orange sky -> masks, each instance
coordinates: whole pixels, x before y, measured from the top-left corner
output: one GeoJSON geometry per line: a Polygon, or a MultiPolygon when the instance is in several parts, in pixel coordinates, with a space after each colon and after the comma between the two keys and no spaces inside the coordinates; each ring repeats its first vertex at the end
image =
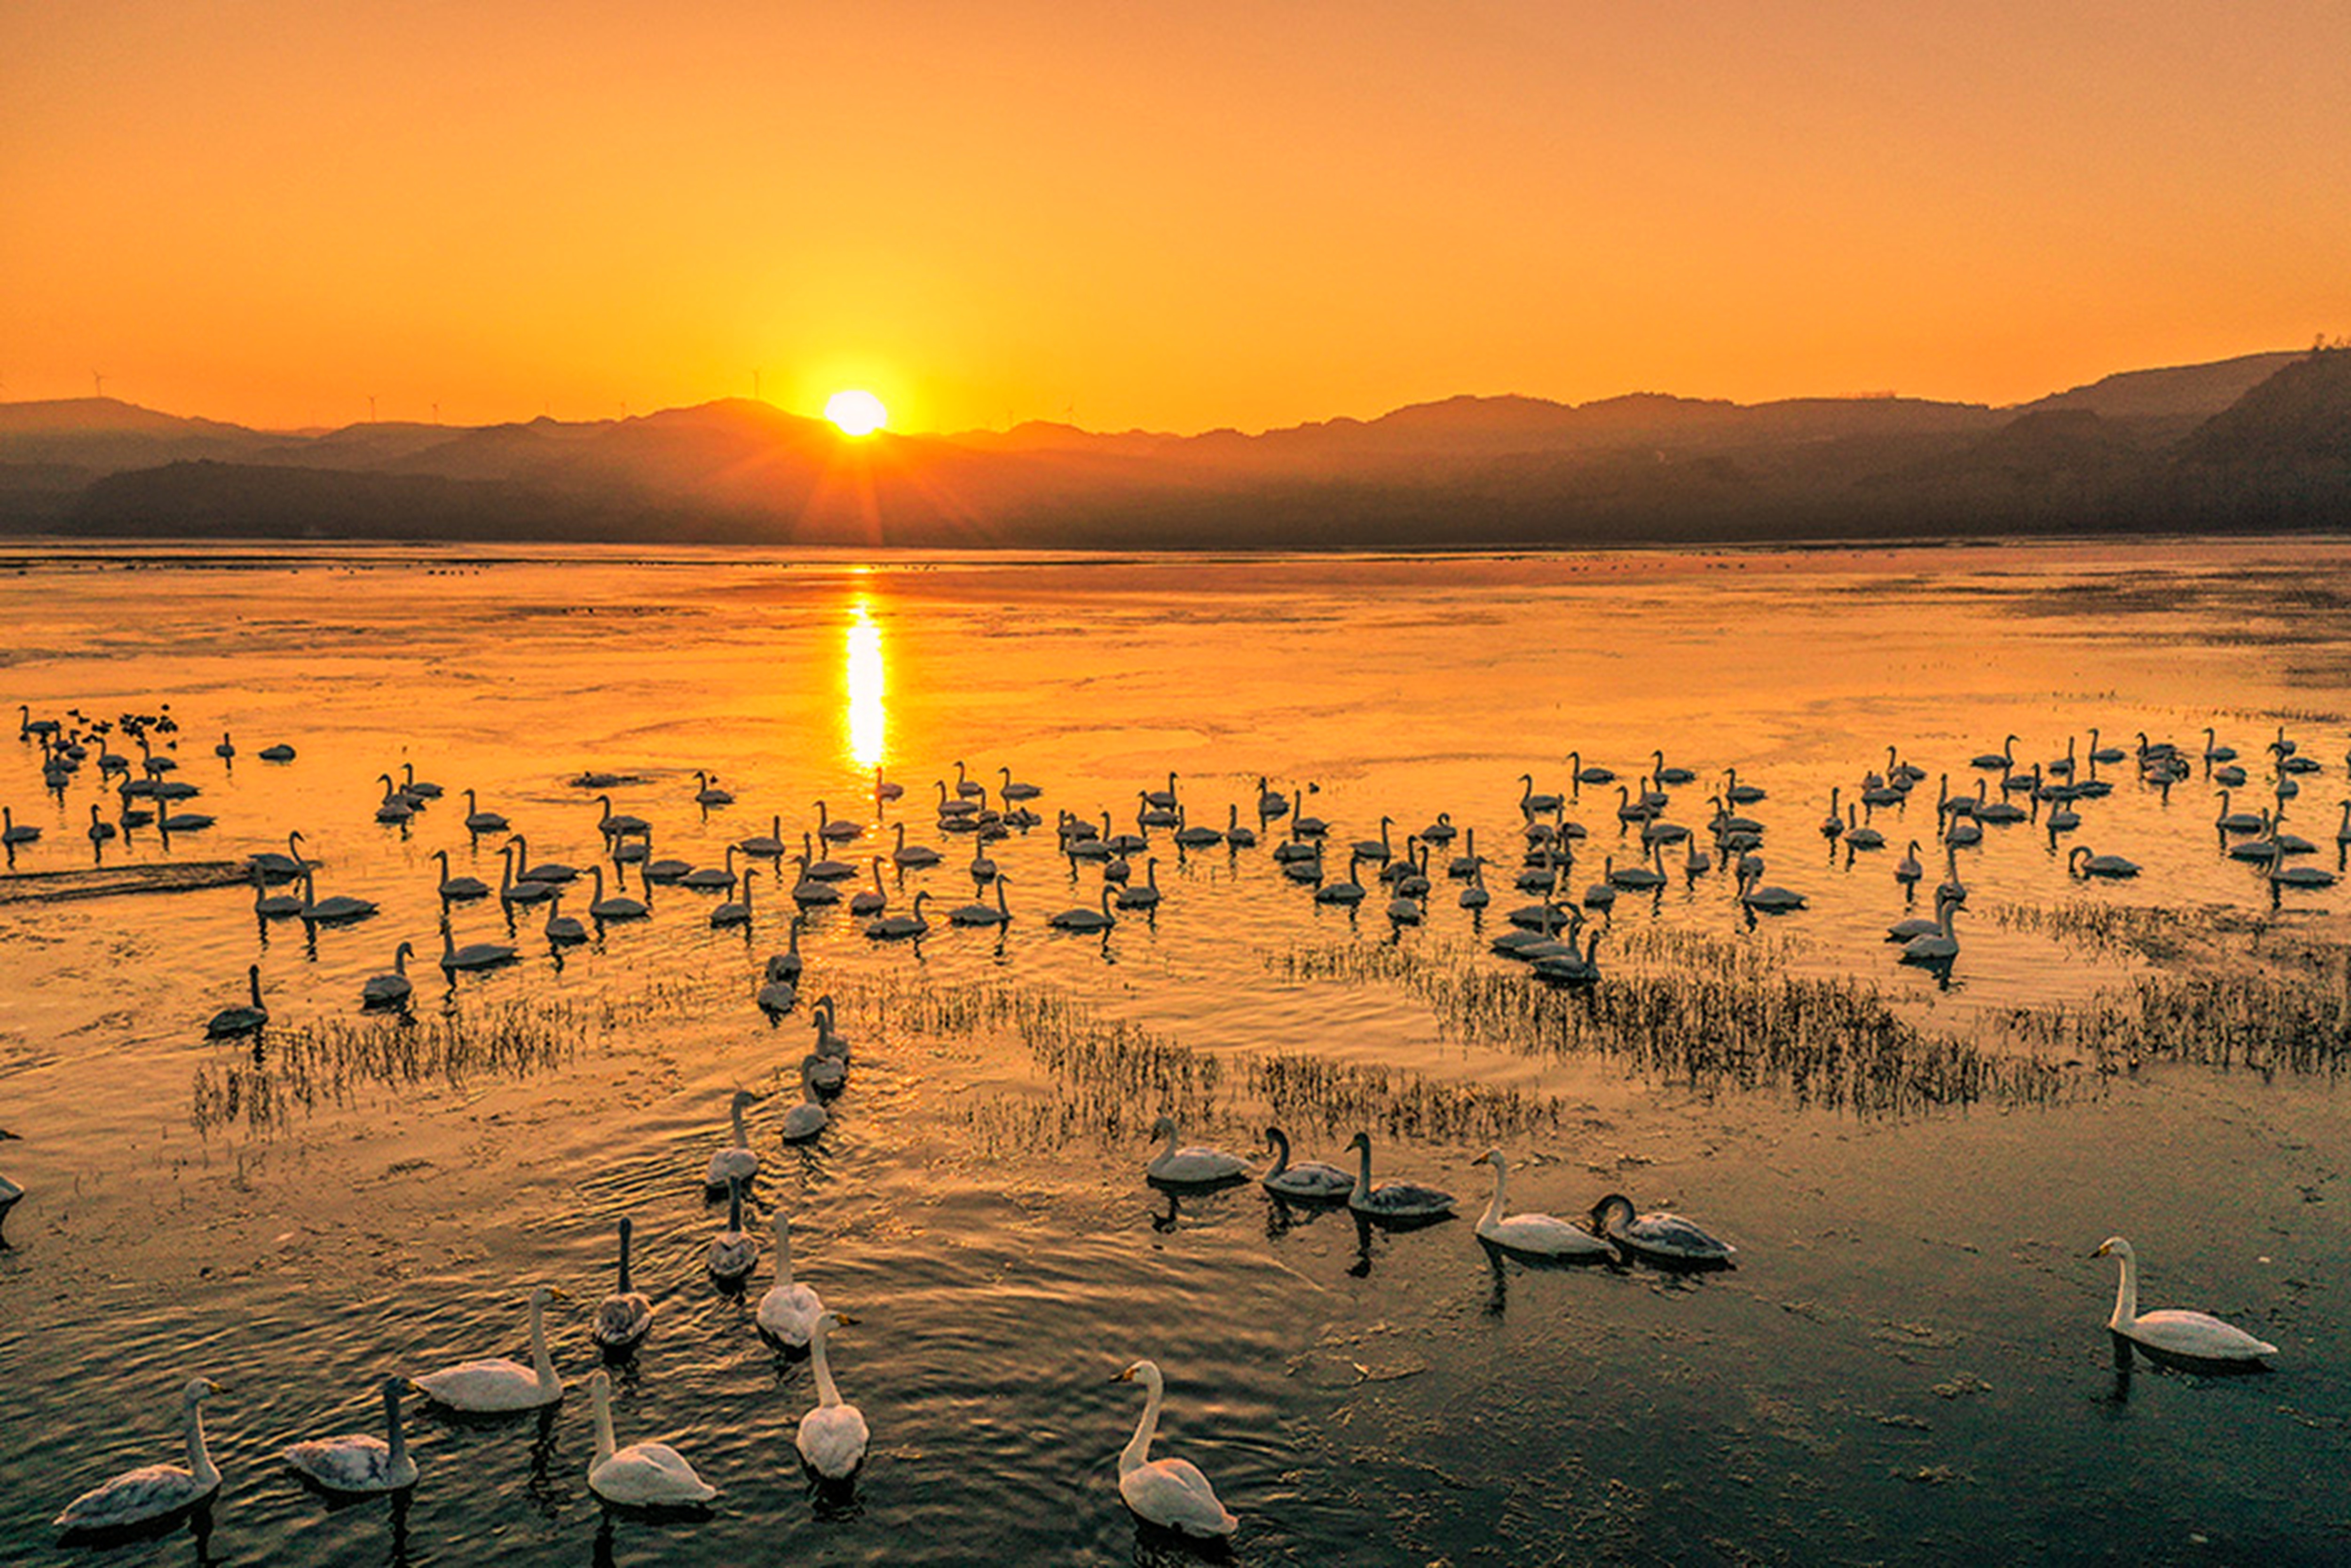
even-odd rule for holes
{"type": "Polygon", "coordinates": [[[1240,4],[847,4],[696,0],[645,5],[13,0],[0,17],[0,399],[110,393],[160,408],[278,425],[394,418],[597,417],[750,392],[810,414],[840,385],[871,385],[902,429],[950,429],[1049,416],[1100,428],[1260,428],[1468,392],[1584,400],[1642,388],[1744,399],[1876,390],[2011,402],[2117,369],[2221,357],[2351,331],[2351,5],[2018,0],[1636,4],[1537,0],[1240,4]]]}

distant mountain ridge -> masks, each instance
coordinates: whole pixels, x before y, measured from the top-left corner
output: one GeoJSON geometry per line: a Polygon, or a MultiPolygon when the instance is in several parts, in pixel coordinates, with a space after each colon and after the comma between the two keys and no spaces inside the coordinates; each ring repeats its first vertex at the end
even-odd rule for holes
{"type": "Polygon", "coordinates": [[[1040,421],[1005,431],[842,439],[830,425],[747,400],[727,400],[626,419],[457,427],[387,422],[294,434],[160,413],[107,398],[0,405],[0,529],[176,536],[275,536],[1223,548],[1601,543],[2056,529],[2351,526],[2351,350],[2247,355],[2210,364],[2123,372],[2012,408],[1906,398],[1792,399],[1749,405],[1644,392],[1576,405],[1522,396],[1460,397],[1260,433],[1095,433],[1040,421]]]}

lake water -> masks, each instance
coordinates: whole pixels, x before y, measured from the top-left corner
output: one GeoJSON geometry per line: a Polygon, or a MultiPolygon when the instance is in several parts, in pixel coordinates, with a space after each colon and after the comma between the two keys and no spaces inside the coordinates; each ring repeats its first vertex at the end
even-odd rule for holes
{"type": "MultiPolygon", "coordinates": [[[[1185,1560],[1121,1506],[1114,1461],[1141,1409],[1121,1366],[1151,1356],[1170,1385],[1157,1450],[1197,1462],[1243,1522],[1230,1556],[1247,1563],[2342,1562],[2351,1558],[2346,886],[2279,892],[2223,850],[2207,766],[2164,791],[2126,758],[2071,832],[1993,825],[1954,862],[1970,890],[1948,976],[1899,965],[1884,927],[1932,902],[1937,789],[2002,791],[1969,760],[2015,733],[2018,768],[2148,734],[2200,758],[2206,725],[2244,754],[2241,809],[2270,804],[2279,727],[2314,759],[2284,821],[2335,870],[2351,703],[2351,545],[2295,542],[1418,559],[920,558],[32,548],[0,564],[0,695],[41,716],[169,713],[207,831],[106,844],[104,866],[234,859],[303,832],[319,887],[381,905],[350,926],[257,919],[246,886],[0,906],[0,1173],[26,1187],[0,1254],[0,1564],[71,1560],[47,1519],[108,1474],[178,1455],[178,1387],[200,1373],[229,1385],[207,1413],[225,1485],[208,1523],[94,1552],[114,1563],[1066,1563],[1185,1560]],[[817,1143],[778,1141],[811,1034],[805,1004],[771,1024],[751,998],[791,906],[762,861],[749,934],[710,927],[715,894],[655,887],[652,916],[553,950],[538,907],[451,906],[454,940],[512,942],[518,963],[444,983],[435,852],[495,885],[504,834],[468,834],[462,789],[510,818],[536,860],[601,861],[588,768],[622,773],[613,807],[652,821],[653,853],[708,865],[778,817],[791,843],[827,809],[868,829],[840,858],[888,854],[898,823],[942,863],[882,878],[893,911],[927,887],[935,929],[918,944],[870,943],[842,907],[809,922],[802,998],[834,993],[854,1061],[817,1143]],[[1722,864],[1617,899],[1592,991],[1554,994],[1485,948],[1520,893],[1522,773],[1584,827],[1570,896],[1639,851],[1611,785],[1574,785],[1568,753],[1635,780],[1656,752],[1696,773],[1666,814],[1700,827],[1726,768],[1761,789],[1768,880],[1805,894],[1800,913],[1749,918],[1722,864]],[[1048,913],[1096,901],[1100,870],[1057,852],[1058,810],[1123,827],[1172,771],[1190,822],[1253,824],[1260,775],[1330,821],[1334,846],[1452,817],[1491,859],[1492,905],[1474,918],[1439,867],[1423,925],[1317,903],[1259,848],[1186,850],[1151,831],[1163,904],[1094,936],[1049,930],[1048,913]],[[736,1088],[754,1090],[755,1217],[791,1216],[799,1275],[857,1322],[834,1341],[835,1374],[874,1432],[852,1490],[813,1487],[791,1447],[811,1375],[755,1333],[748,1298],[718,1291],[701,1257],[726,1216],[700,1185],[736,1088]],[[549,1421],[475,1424],[413,1410],[413,1499],[329,1509],[274,1459],[288,1440],[375,1427],[377,1379],[524,1347],[524,1298],[535,1281],[564,1286],[549,1335],[571,1395],[549,1421]],[[1367,1127],[1383,1172],[1458,1192],[1459,1219],[1396,1234],[1273,1204],[1254,1185],[1169,1199],[1143,1179],[1157,1113],[1252,1159],[1270,1117],[1320,1159],[1367,1127]],[[726,1495],[699,1521],[604,1514],[589,1490],[588,1329],[626,1214],[658,1323],[616,1387],[621,1437],[673,1440],[726,1495]],[[1580,1218],[1606,1191],[1689,1214],[1740,1249],[1732,1273],[1538,1268],[1488,1254],[1472,1233],[1498,1145],[1512,1160],[1511,1207],[1580,1218]],[[2116,1232],[2139,1247],[2145,1305],[2210,1309],[2280,1346],[2270,1375],[2116,1375],[2107,1335],[2116,1232]],[[977,782],[1033,781],[1044,825],[990,844],[1016,920],[1005,935],[946,928],[975,846],[934,810],[959,760],[977,782]],[[1818,831],[1834,786],[1850,801],[1892,748],[1928,775],[1858,853],[1818,831]],[[258,1042],[204,1040],[254,962],[272,1016],[258,1042]],[[449,791],[404,826],[379,825],[380,776],[408,766],[449,791]],[[359,990],[412,940],[413,1012],[362,1016],[359,990]],[[2072,845],[2142,862],[2135,880],[2070,878],[2072,845]],[[1916,896],[1891,874],[1909,839],[1928,843],[1916,896]],[[737,802],[698,807],[695,770],[714,772],[737,802]],[[907,791],[877,810],[876,767],[907,791]]],[[[45,836],[13,852],[12,874],[88,869],[96,766],[47,792],[37,744],[0,738],[0,800],[45,836]]]]}

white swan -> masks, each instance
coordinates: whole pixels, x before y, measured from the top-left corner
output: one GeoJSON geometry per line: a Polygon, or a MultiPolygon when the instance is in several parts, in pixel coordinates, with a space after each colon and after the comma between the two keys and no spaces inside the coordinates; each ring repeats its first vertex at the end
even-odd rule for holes
{"type": "Polygon", "coordinates": [[[2067,863],[2069,872],[2077,878],[2126,878],[2137,876],[2141,869],[2137,863],[2118,855],[2093,853],[2087,846],[2077,845],[2070,852],[2067,863]]]}
{"type": "Polygon", "coordinates": [[[742,1183],[739,1179],[728,1182],[729,1212],[726,1228],[714,1236],[705,1251],[705,1268],[713,1276],[726,1284],[738,1284],[756,1269],[759,1249],[758,1239],[743,1229],[742,1183]]]}
{"type": "Polygon", "coordinates": [[[201,1402],[222,1386],[209,1378],[197,1377],[185,1384],[183,1394],[187,1466],[151,1465],[121,1473],[74,1499],[52,1521],[57,1528],[68,1531],[101,1531],[120,1529],[167,1517],[204,1502],[218,1490],[222,1475],[209,1456],[201,1418],[201,1402]]]}
{"type": "Polygon", "coordinates": [[[1316,1160],[1291,1166],[1290,1142],[1280,1128],[1269,1126],[1265,1137],[1274,1153],[1274,1164],[1259,1178],[1261,1186],[1282,1197],[1310,1201],[1339,1201],[1353,1189],[1354,1178],[1342,1168],[1316,1160]]]}
{"type": "Polygon", "coordinates": [[[650,833],[651,824],[642,817],[615,813],[611,799],[608,793],[598,797],[602,811],[599,823],[600,831],[607,840],[628,836],[642,836],[650,833]]]}
{"type": "Polygon", "coordinates": [[[950,924],[958,926],[982,926],[1008,925],[1010,919],[1007,899],[1006,888],[1008,878],[999,873],[993,882],[996,897],[995,905],[977,901],[955,908],[948,916],[950,924]]]}
{"type": "Polygon", "coordinates": [[[856,1320],[828,1311],[820,1312],[813,1324],[809,1344],[820,1403],[802,1416],[796,1432],[796,1445],[805,1462],[820,1476],[832,1481],[852,1476],[862,1461],[871,1436],[861,1410],[842,1399],[830,1369],[827,1343],[830,1329],[855,1324],[856,1320]]]}
{"type": "Polygon", "coordinates": [[[315,896],[315,873],[307,867],[301,875],[304,900],[301,915],[305,921],[322,924],[358,920],[372,916],[378,910],[374,902],[348,895],[335,894],[322,900],[315,896]]]}
{"type": "Polygon", "coordinates": [[[758,1175],[760,1157],[750,1146],[744,1115],[745,1108],[757,1102],[758,1096],[748,1091],[737,1090],[730,1100],[733,1143],[712,1155],[706,1172],[706,1187],[718,1190],[736,1181],[748,1182],[758,1175]]]}
{"type": "Polygon", "coordinates": [[[1591,1228],[1629,1251],[1661,1265],[1688,1269],[1731,1267],[1736,1248],[1715,1238],[1687,1218],[1667,1210],[1636,1215],[1632,1201],[1622,1194],[1610,1194],[1598,1201],[1591,1212],[1591,1228]]]}
{"type": "Polygon", "coordinates": [[[808,1346],[825,1308],[817,1291],[793,1280],[789,1217],[778,1213],[773,1222],[777,1250],[775,1280],[756,1306],[755,1320],[761,1332],[791,1349],[808,1346]]]}
{"type": "Polygon", "coordinates": [[[1149,1522],[1194,1536],[1212,1538],[1229,1536],[1238,1529],[1238,1520],[1219,1502],[1207,1478],[1191,1462],[1177,1458],[1150,1459],[1149,1453],[1164,1396],[1164,1375],[1150,1360],[1138,1360],[1113,1376],[1114,1383],[1141,1379],[1146,1390],[1145,1406],[1134,1436],[1122,1451],[1118,1460],[1120,1495],[1133,1512],[1149,1522]]]}
{"type": "Polygon", "coordinates": [[[472,875],[452,874],[448,851],[435,851],[434,857],[441,869],[436,889],[439,897],[445,901],[470,900],[486,896],[490,890],[486,883],[472,875]]]}
{"type": "Polygon", "coordinates": [[[1531,1212],[1505,1216],[1507,1160],[1499,1147],[1484,1156],[1495,1170],[1493,1193],[1487,1209],[1476,1224],[1476,1234],[1485,1240],[1510,1251],[1547,1258],[1598,1258],[1613,1253],[1608,1243],[1587,1229],[1548,1214],[1531,1212]]]}
{"type": "Polygon", "coordinates": [[[923,868],[937,864],[940,857],[935,850],[923,845],[908,845],[905,837],[905,823],[895,824],[895,845],[891,857],[895,865],[909,868],[923,868]]]}
{"type": "Polygon", "coordinates": [[[713,781],[713,776],[698,769],[695,774],[698,787],[695,797],[695,802],[705,807],[728,805],[733,803],[735,799],[731,792],[716,786],[713,781]]]}
{"type": "Polygon", "coordinates": [[[1957,956],[1960,947],[1951,926],[1958,904],[1948,899],[1938,899],[1936,930],[1911,937],[1905,945],[1898,962],[1930,965],[1947,964],[1957,956]]]}
{"type": "Polygon", "coordinates": [[[1451,1215],[1456,1201],[1453,1195],[1436,1188],[1407,1183],[1372,1184],[1371,1142],[1367,1132],[1357,1132],[1346,1147],[1359,1155],[1357,1178],[1348,1199],[1351,1209],[1374,1218],[1405,1219],[1431,1219],[1451,1215]]]}
{"type": "Polygon", "coordinates": [[[2114,1256],[2120,1260],[2120,1277],[2116,1303],[2108,1326],[2114,1333],[2150,1352],[2191,1362],[2246,1365],[2277,1353],[2277,1348],[2217,1318],[2197,1312],[2165,1310],[2142,1314],[2137,1312],[2137,1266],[2130,1242],[2117,1235],[2100,1244],[2093,1257],[2114,1256]]]}
{"type": "Polygon", "coordinates": [[[468,810],[464,824],[472,833],[488,833],[507,831],[509,826],[507,818],[501,813],[478,808],[475,789],[467,789],[465,793],[468,810]]]}
{"type": "Polygon", "coordinates": [[[870,922],[864,927],[864,936],[872,940],[896,940],[918,937],[929,931],[929,922],[923,913],[923,906],[929,894],[926,889],[915,894],[909,912],[885,915],[870,922]]]}
{"type": "Polygon", "coordinates": [[[370,1007],[389,1007],[409,1000],[413,988],[406,971],[406,962],[413,951],[411,942],[402,940],[395,948],[392,971],[370,977],[362,986],[362,1003],[370,1007]]]}
{"type": "MultiPolygon", "coordinates": [[[[589,914],[600,921],[620,921],[644,918],[650,914],[649,904],[621,891],[609,897],[605,894],[601,867],[591,867],[590,873],[592,886],[589,914]]],[[[616,886],[624,890],[625,883],[616,863],[616,886]]]]}
{"type": "Polygon", "coordinates": [[[591,1337],[608,1356],[625,1355],[639,1347],[651,1331],[655,1312],[650,1298],[633,1289],[631,1263],[632,1221],[625,1215],[618,1220],[618,1275],[616,1290],[601,1302],[591,1327],[591,1337]]]}
{"type": "Polygon", "coordinates": [[[444,944],[440,963],[444,971],[485,969],[510,962],[516,957],[516,949],[511,946],[489,943],[471,943],[460,947],[455,945],[448,928],[445,925],[443,928],[444,944]]]}
{"type": "Polygon", "coordinates": [[[718,1495],[718,1490],[704,1482],[683,1456],[664,1443],[642,1442],[617,1448],[611,1412],[611,1378],[601,1367],[589,1377],[596,1443],[587,1475],[590,1489],[604,1500],[625,1506],[687,1506],[708,1502],[718,1495]]]}
{"type": "Polygon", "coordinates": [[[1113,890],[1106,885],[1102,889],[1100,909],[1080,906],[1060,912],[1049,917],[1048,925],[1059,929],[1080,932],[1093,932],[1105,931],[1115,925],[1115,917],[1109,913],[1113,890]]]}
{"type": "Polygon", "coordinates": [[[1804,896],[1780,886],[1761,883],[1759,870],[1742,877],[1740,885],[1740,901],[1749,909],[1774,913],[1799,910],[1805,907],[1804,896]]]}
{"type": "Polygon", "coordinates": [[[786,1143],[803,1143],[812,1140],[821,1134],[830,1122],[829,1112],[821,1101],[816,1082],[817,1071],[824,1058],[813,1054],[802,1060],[801,1077],[804,1099],[787,1112],[782,1121],[781,1136],[786,1143]]]}
{"type": "Polygon", "coordinates": [[[1236,849],[1255,847],[1259,841],[1256,832],[1239,823],[1238,816],[1238,803],[1228,803],[1228,826],[1221,836],[1227,844],[1236,849]]]}
{"type": "Polygon", "coordinates": [[[736,848],[732,844],[726,846],[724,863],[721,868],[699,867],[690,871],[678,879],[685,886],[705,891],[721,891],[733,888],[737,879],[735,869],[736,848]]]}
{"type": "Polygon", "coordinates": [[[224,1009],[214,1015],[205,1027],[207,1037],[213,1039],[228,1038],[256,1032],[267,1022],[269,1015],[261,995],[258,965],[248,966],[249,1004],[224,1009]]]}
{"type": "Polygon", "coordinates": [[[1215,1184],[1240,1178],[1248,1174],[1246,1164],[1237,1156],[1210,1145],[1179,1145],[1180,1131],[1173,1116],[1162,1115],[1155,1120],[1149,1134],[1155,1138],[1165,1137],[1167,1145],[1146,1166],[1146,1178],[1152,1182],[1177,1186],[1215,1184]]]}
{"type": "Polygon", "coordinates": [[[318,1486],[334,1492],[363,1494],[400,1491],[416,1484],[419,1468],[407,1451],[401,1407],[402,1396],[413,1385],[404,1377],[392,1376],[380,1383],[388,1439],[362,1434],[349,1434],[297,1443],[281,1451],[284,1461],[318,1486]]]}
{"type": "Polygon", "coordinates": [[[535,1287],[529,1299],[530,1365],[526,1366],[507,1358],[492,1358],[465,1363],[419,1376],[413,1382],[427,1398],[452,1409],[475,1413],[507,1413],[543,1407],[561,1401],[564,1390],[548,1351],[543,1314],[548,1302],[569,1299],[559,1287],[541,1285],[535,1287]]]}
{"type": "Polygon", "coordinates": [[[1141,887],[1130,886],[1120,888],[1115,896],[1115,903],[1120,909],[1151,908],[1161,903],[1161,893],[1156,881],[1156,856],[1146,859],[1146,883],[1141,887]]]}
{"type": "Polygon", "coordinates": [[[560,911],[561,889],[551,890],[543,932],[549,943],[559,946],[571,945],[587,942],[589,934],[584,924],[576,917],[563,915],[560,911]]]}
{"type": "Polygon", "coordinates": [[[256,865],[250,870],[256,892],[254,912],[258,918],[268,919],[291,917],[300,913],[304,902],[298,894],[272,894],[267,891],[267,883],[262,870],[256,865]]]}
{"type": "Polygon", "coordinates": [[[713,907],[708,915],[708,923],[713,928],[748,927],[753,920],[753,885],[758,874],[756,869],[746,869],[740,875],[740,899],[725,901],[713,907]]]}
{"type": "Polygon", "coordinates": [[[517,875],[514,841],[510,841],[500,849],[502,863],[501,881],[497,894],[503,904],[542,902],[549,897],[554,885],[528,880],[517,875]]]}

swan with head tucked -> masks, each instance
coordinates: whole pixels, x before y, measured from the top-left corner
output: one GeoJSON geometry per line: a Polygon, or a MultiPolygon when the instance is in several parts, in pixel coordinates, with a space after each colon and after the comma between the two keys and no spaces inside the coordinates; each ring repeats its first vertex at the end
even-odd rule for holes
{"type": "Polygon", "coordinates": [[[1532,1212],[1504,1215],[1508,1160],[1499,1148],[1494,1148],[1484,1157],[1495,1169],[1493,1194],[1487,1209],[1476,1224],[1476,1234],[1482,1239],[1506,1250],[1543,1258],[1596,1259],[1614,1254],[1610,1244],[1585,1228],[1547,1214],[1532,1212]]]}
{"type": "Polygon", "coordinates": [[[406,1448],[401,1399],[413,1385],[403,1376],[383,1378],[379,1387],[384,1407],[387,1439],[363,1434],[349,1434],[297,1443],[281,1451],[285,1461],[309,1481],[325,1490],[340,1493],[365,1494],[400,1491],[416,1484],[419,1469],[406,1448]]]}
{"type": "Polygon", "coordinates": [[[1653,1263],[1681,1269],[1729,1268],[1736,1252],[1734,1246],[1713,1237],[1687,1218],[1666,1210],[1636,1215],[1632,1201],[1622,1194],[1611,1194],[1597,1201],[1590,1214],[1593,1230],[1653,1263]]]}
{"type": "Polygon", "coordinates": [[[842,1399],[831,1372],[828,1352],[829,1330],[852,1325],[858,1321],[826,1310],[819,1314],[812,1326],[809,1343],[812,1370],[819,1395],[819,1404],[802,1416],[796,1432],[796,1445],[805,1462],[821,1478],[838,1481],[851,1477],[862,1463],[871,1437],[866,1423],[859,1408],[842,1399]]]}
{"type": "Polygon", "coordinates": [[[737,1090],[730,1100],[733,1143],[712,1155],[706,1172],[706,1187],[718,1190],[736,1181],[748,1182],[757,1176],[760,1167],[760,1157],[749,1145],[744,1113],[746,1107],[757,1102],[758,1096],[748,1091],[737,1090]]]}
{"type": "Polygon", "coordinates": [[[789,1222],[788,1217],[778,1212],[772,1224],[776,1241],[776,1266],[774,1281],[757,1305],[754,1318],[760,1331],[790,1349],[808,1346],[824,1306],[817,1291],[793,1280],[789,1222]]]}
{"type": "Polygon", "coordinates": [[[2260,1357],[2277,1354],[2277,1348],[2217,1318],[2196,1311],[2163,1310],[2141,1314],[2137,1310],[2137,1266],[2130,1242],[2117,1235],[2100,1244],[2093,1257],[2114,1256],[2120,1260],[2120,1278],[2115,1307],[2107,1325],[2115,1334],[2157,1355],[2213,1365],[2229,1364],[2244,1367],[2258,1364],[2260,1357]]]}
{"type": "Polygon", "coordinates": [[[1174,1117],[1161,1114],[1154,1124],[1150,1136],[1166,1139],[1165,1147],[1146,1165],[1146,1178],[1152,1182],[1176,1186],[1210,1185],[1238,1179],[1249,1174],[1244,1161],[1228,1152],[1208,1145],[1179,1145],[1180,1131],[1174,1117]]]}
{"type": "Polygon", "coordinates": [[[507,1413],[544,1407],[560,1402],[565,1392],[548,1351],[544,1318],[547,1302],[569,1299],[557,1286],[535,1286],[529,1300],[530,1364],[527,1366],[507,1358],[491,1358],[465,1363],[419,1376],[413,1382],[426,1397],[451,1409],[475,1413],[507,1413]]]}
{"type": "Polygon", "coordinates": [[[653,1320],[653,1307],[649,1298],[633,1288],[631,1265],[632,1221],[625,1215],[618,1220],[618,1275],[616,1290],[601,1302],[591,1328],[591,1337],[608,1356],[622,1356],[633,1353],[649,1334],[653,1320]]]}
{"type": "Polygon", "coordinates": [[[1437,1188],[1408,1183],[1386,1183],[1375,1186],[1372,1180],[1371,1142],[1367,1132],[1357,1132],[1346,1147],[1359,1155],[1358,1175],[1348,1199],[1351,1209],[1374,1218],[1405,1219],[1431,1219],[1451,1216],[1456,1200],[1452,1195],[1437,1188]]]}
{"type": "Polygon", "coordinates": [[[704,1482],[683,1456],[668,1445],[647,1441],[617,1448],[611,1413],[611,1378],[601,1367],[589,1377],[596,1443],[587,1475],[590,1489],[604,1500],[629,1507],[690,1506],[707,1502],[718,1495],[718,1490],[704,1482]]]}
{"type": "Polygon", "coordinates": [[[1151,1459],[1149,1454],[1164,1397],[1164,1375],[1150,1360],[1136,1361],[1113,1376],[1113,1382],[1143,1381],[1146,1393],[1145,1406],[1133,1438],[1121,1452],[1118,1463],[1120,1494],[1131,1511],[1148,1522],[1198,1538],[1229,1537],[1238,1529],[1238,1519],[1222,1506],[1207,1477],[1187,1460],[1175,1458],[1151,1459]]]}
{"type": "Polygon", "coordinates": [[[1323,1162],[1311,1161],[1291,1165],[1290,1141],[1280,1128],[1269,1126],[1265,1137],[1274,1153],[1274,1165],[1259,1177],[1261,1186],[1281,1197],[1308,1201],[1337,1201],[1344,1199],[1353,1189],[1354,1178],[1343,1169],[1323,1162]]]}
{"type": "Polygon", "coordinates": [[[190,1379],[183,1390],[186,1466],[158,1464],[125,1471],[75,1498],[52,1521],[57,1528],[70,1532],[116,1530],[163,1519],[207,1501],[219,1489],[222,1477],[208,1452],[201,1418],[201,1402],[222,1386],[207,1377],[190,1379]]]}

